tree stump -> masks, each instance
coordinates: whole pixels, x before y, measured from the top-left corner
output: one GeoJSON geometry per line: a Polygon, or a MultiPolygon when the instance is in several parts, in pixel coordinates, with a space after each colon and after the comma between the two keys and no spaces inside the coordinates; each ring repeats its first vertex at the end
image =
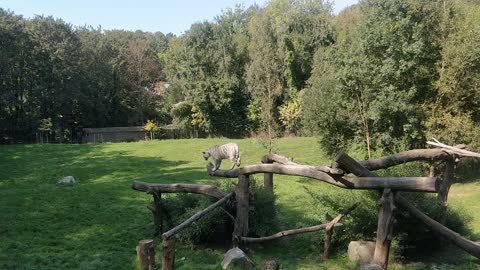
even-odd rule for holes
{"type": "Polygon", "coordinates": [[[155,268],[155,258],[154,241],[152,240],[141,240],[136,248],[137,256],[139,263],[140,269],[143,270],[154,270],[155,268]]]}
{"type": "Polygon", "coordinates": [[[173,236],[170,238],[163,237],[162,246],[162,270],[172,270],[174,269],[175,255],[175,236],[173,236]]]}

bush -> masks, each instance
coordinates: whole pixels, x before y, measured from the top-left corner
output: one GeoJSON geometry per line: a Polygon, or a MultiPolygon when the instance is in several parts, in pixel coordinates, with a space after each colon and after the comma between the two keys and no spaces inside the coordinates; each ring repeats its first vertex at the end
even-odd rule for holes
{"type": "MultiPolygon", "coordinates": [[[[183,230],[176,235],[176,239],[192,247],[201,244],[220,244],[229,242],[233,231],[233,221],[226,215],[222,209],[217,208],[200,219],[187,228],[183,230]]],[[[250,191],[249,234],[252,236],[263,236],[271,233],[277,228],[276,219],[276,214],[274,205],[275,195],[270,192],[264,190],[263,187],[257,179],[251,177],[250,186],[250,191]]],[[[181,223],[199,211],[203,210],[217,200],[203,195],[189,194],[168,194],[165,201],[162,205],[164,213],[164,227],[166,231],[181,223]]],[[[223,207],[235,217],[236,206],[231,202],[223,207]]],[[[233,184],[226,182],[220,188],[227,192],[231,192],[234,189],[233,184]]]]}

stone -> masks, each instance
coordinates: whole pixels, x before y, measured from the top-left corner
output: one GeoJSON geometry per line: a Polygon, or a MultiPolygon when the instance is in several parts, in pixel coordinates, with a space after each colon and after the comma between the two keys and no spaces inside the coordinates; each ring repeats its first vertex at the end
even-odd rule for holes
{"type": "Polygon", "coordinates": [[[57,183],[57,184],[62,185],[74,185],[75,183],[76,182],[74,177],[72,176],[67,176],[63,178],[58,180],[57,183]]]}
{"type": "Polygon", "coordinates": [[[358,262],[361,264],[367,264],[371,262],[373,258],[375,247],[375,242],[373,241],[351,241],[348,246],[348,256],[350,260],[358,262]]]}
{"type": "Polygon", "coordinates": [[[359,270],[385,270],[382,267],[376,264],[363,264],[365,265],[361,265],[358,269],[359,270]]]}
{"type": "Polygon", "coordinates": [[[279,270],[279,264],[274,260],[269,260],[265,262],[264,269],[267,270],[279,270]]]}
{"type": "Polygon", "coordinates": [[[224,258],[221,264],[223,270],[246,270],[255,269],[255,265],[254,264],[246,255],[242,250],[237,247],[236,247],[229,250],[225,253],[224,258]]]}

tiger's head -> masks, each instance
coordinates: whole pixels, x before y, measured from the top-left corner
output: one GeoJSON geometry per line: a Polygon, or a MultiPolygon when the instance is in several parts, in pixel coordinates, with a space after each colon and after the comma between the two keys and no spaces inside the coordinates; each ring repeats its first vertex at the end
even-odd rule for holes
{"type": "Polygon", "coordinates": [[[208,160],[208,158],[212,155],[207,151],[203,151],[202,154],[204,159],[207,160],[208,160]]]}

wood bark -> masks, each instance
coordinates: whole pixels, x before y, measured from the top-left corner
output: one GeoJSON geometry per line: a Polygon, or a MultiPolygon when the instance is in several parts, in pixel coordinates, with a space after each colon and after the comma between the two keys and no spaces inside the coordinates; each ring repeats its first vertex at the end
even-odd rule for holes
{"type": "Polygon", "coordinates": [[[138,263],[139,261],[139,266],[140,270],[154,270],[155,268],[155,256],[154,241],[152,240],[141,240],[136,248],[138,263]]]}
{"type": "Polygon", "coordinates": [[[333,231],[336,224],[340,222],[343,217],[356,208],[359,204],[359,202],[357,202],[347,209],[343,211],[333,219],[332,220],[330,216],[328,219],[331,219],[327,225],[325,229],[324,249],[323,256],[324,260],[328,259],[330,252],[331,238],[332,240],[333,231]]]}
{"type": "Polygon", "coordinates": [[[163,239],[168,239],[172,237],[179,231],[189,226],[193,223],[198,220],[205,215],[216,208],[227,202],[228,199],[233,196],[233,193],[229,193],[221,199],[214,203],[209,206],[201,211],[198,212],[180,224],[166,232],[162,235],[163,239]]]}
{"type": "Polygon", "coordinates": [[[227,194],[216,187],[211,185],[187,184],[161,184],[147,183],[139,181],[134,181],[131,187],[135,190],[151,193],[155,192],[162,193],[194,193],[206,195],[221,199],[227,194]]]}
{"type": "Polygon", "coordinates": [[[452,243],[456,245],[470,254],[480,259],[480,244],[472,241],[465,238],[434,220],[423,213],[407,200],[400,196],[396,196],[395,200],[399,206],[407,210],[416,217],[436,232],[452,242],[452,243]]]}
{"type": "Polygon", "coordinates": [[[435,142],[427,141],[427,144],[433,145],[434,146],[442,148],[440,149],[451,154],[466,157],[473,157],[480,158],[480,153],[469,151],[462,148],[465,148],[465,145],[459,144],[461,145],[451,146],[447,145],[440,142],[434,138],[432,138],[435,142]]]}
{"type": "Polygon", "coordinates": [[[301,176],[316,179],[346,189],[380,189],[389,188],[397,190],[431,192],[436,192],[436,187],[437,179],[426,177],[367,177],[363,178],[334,175],[318,170],[315,166],[301,165],[264,164],[257,164],[231,170],[217,170],[213,172],[209,169],[209,174],[212,176],[231,178],[239,177],[241,175],[246,175],[258,173],[267,173],[267,172],[286,175],[301,176]]]}
{"type": "Polygon", "coordinates": [[[164,237],[163,236],[162,245],[162,270],[172,270],[174,269],[175,257],[175,237],[168,238],[164,237]]]}
{"type": "Polygon", "coordinates": [[[238,246],[240,237],[246,236],[248,233],[249,227],[248,229],[249,217],[249,175],[240,175],[238,178],[238,182],[235,188],[235,195],[237,208],[236,209],[236,216],[235,220],[233,236],[233,240],[234,246],[238,246]]]}
{"type": "Polygon", "coordinates": [[[376,244],[373,258],[372,263],[376,264],[380,266],[386,270],[388,265],[388,261],[389,255],[390,245],[393,235],[394,216],[394,212],[396,208],[394,204],[394,198],[395,194],[389,189],[385,189],[379,202],[380,206],[378,217],[378,222],[376,236],[376,244]]]}
{"type": "Polygon", "coordinates": [[[297,163],[293,162],[293,159],[291,158],[276,154],[271,153],[262,157],[262,163],[278,163],[286,165],[297,165],[297,163]]]}

